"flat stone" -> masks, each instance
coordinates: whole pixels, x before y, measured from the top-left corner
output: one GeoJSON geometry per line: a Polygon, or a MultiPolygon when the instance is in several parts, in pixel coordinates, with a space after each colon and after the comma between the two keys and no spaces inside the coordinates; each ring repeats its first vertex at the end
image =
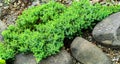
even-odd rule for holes
{"type": "Polygon", "coordinates": [[[71,45],[71,49],[70,47],[72,55],[75,59],[84,64],[111,64],[111,62],[107,56],[106,57],[105,53],[101,52],[103,51],[95,45],[90,42],[89,42],[86,40],[80,37],[76,37],[73,41],[71,45]]]}
{"type": "Polygon", "coordinates": [[[93,30],[92,34],[95,40],[103,44],[107,45],[116,46],[120,46],[120,12],[113,14],[108,17],[104,19],[102,20],[104,21],[99,22],[95,27],[93,30]]]}
{"type": "Polygon", "coordinates": [[[19,54],[17,55],[16,55],[15,59],[14,64],[37,64],[35,60],[35,56],[34,58],[33,54],[19,54]]]}
{"type": "Polygon", "coordinates": [[[74,64],[72,60],[72,58],[69,53],[65,50],[62,50],[62,51],[55,55],[54,55],[42,60],[39,64],[74,64]]]}

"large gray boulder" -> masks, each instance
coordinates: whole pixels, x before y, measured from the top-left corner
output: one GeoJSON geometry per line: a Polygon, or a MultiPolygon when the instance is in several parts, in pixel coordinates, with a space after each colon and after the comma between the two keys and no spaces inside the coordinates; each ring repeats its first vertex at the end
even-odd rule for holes
{"type": "Polygon", "coordinates": [[[34,58],[33,54],[19,54],[17,55],[16,55],[15,59],[14,64],[37,64],[35,60],[35,56],[34,58]]]}
{"type": "Polygon", "coordinates": [[[102,21],[97,24],[94,29],[92,33],[95,40],[103,44],[107,45],[116,46],[120,46],[120,12],[113,14],[106,18],[102,21]]]}
{"type": "Polygon", "coordinates": [[[84,64],[111,64],[111,62],[107,56],[103,53],[101,49],[94,45],[90,42],[89,42],[86,40],[80,37],[76,37],[72,43],[71,46],[71,50],[72,56],[78,60],[80,62],[84,64]]]}
{"type": "Polygon", "coordinates": [[[62,51],[55,55],[54,55],[42,60],[39,64],[74,64],[72,60],[72,58],[69,53],[65,50],[62,50],[62,51]]]}

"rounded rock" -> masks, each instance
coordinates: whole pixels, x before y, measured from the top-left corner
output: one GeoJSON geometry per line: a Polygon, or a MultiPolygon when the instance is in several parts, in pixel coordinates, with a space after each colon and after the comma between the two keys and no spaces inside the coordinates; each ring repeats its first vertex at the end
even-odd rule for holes
{"type": "Polygon", "coordinates": [[[33,54],[19,54],[17,55],[16,55],[15,59],[14,64],[37,64],[35,60],[35,56],[34,58],[33,54]]]}
{"type": "Polygon", "coordinates": [[[103,44],[113,46],[120,46],[120,12],[113,14],[108,17],[104,19],[102,20],[104,21],[99,22],[95,27],[93,30],[92,34],[95,40],[103,44]]]}
{"type": "Polygon", "coordinates": [[[64,50],[62,50],[62,51],[55,55],[54,55],[42,60],[39,64],[74,64],[72,60],[72,58],[68,52],[64,50]]]}
{"type": "Polygon", "coordinates": [[[107,56],[103,53],[101,49],[94,45],[90,42],[89,42],[86,40],[80,37],[76,37],[72,43],[71,46],[71,50],[72,56],[78,60],[80,62],[84,64],[111,64],[111,62],[107,56]]]}

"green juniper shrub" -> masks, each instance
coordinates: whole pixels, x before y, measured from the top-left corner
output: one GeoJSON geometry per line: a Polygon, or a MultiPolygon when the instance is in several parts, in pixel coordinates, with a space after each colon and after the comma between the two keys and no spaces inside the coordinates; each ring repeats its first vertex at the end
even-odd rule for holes
{"type": "MultiPolygon", "coordinates": [[[[7,60],[5,59],[13,58],[14,56],[14,52],[15,52],[11,47],[10,45],[6,45],[6,42],[5,44],[0,42],[0,58],[7,60]]],[[[13,45],[14,45],[14,44],[13,43],[13,45]]]]}
{"type": "MultiPolygon", "coordinates": [[[[41,29],[44,30],[41,32],[36,31],[36,27],[35,26],[39,24],[43,24],[43,25],[50,21],[54,20],[54,19],[59,18],[59,15],[60,17],[61,13],[63,13],[66,8],[63,4],[58,3],[54,2],[50,2],[50,3],[40,6],[33,7],[27,10],[23,11],[22,15],[20,15],[16,21],[16,25],[15,26],[11,25],[3,32],[2,33],[2,34],[4,38],[4,42],[8,48],[9,45],[13,51],[16,51],[10,54],[13,54],[11,55],[6,51],[8,56],[4,57],[2,57],[6,55],[4,53],[2,54],[0,53],[0,57],[4,59],[8,59],[14,57],[12,56],[18,53],[23,53],[30,52],[34,53],[35,56],[38,61],[45,57],[50,55],[53,54],[54,54],[59,51],[59,50],[63,45],[62,41],[64,41],[61,39],[64,39],[64,34],[58,33],[51,32],[53,28],[55,31],[57,29],[54,29],[54,27],[49,27],[48,29],[43,29],[45,28],[41,29]],[[44,33],[44,31],[45,30],[48,32],[50,33],[44,33]],[[51,31],[49,28],[52,28],[51,31]]],[[[0,50],[1,53],[2,52],[5,50],[0,50]]],[[[5,48],[7,47],[2,47],[5,48]]],[[[8,50],[9,52],[9,49],[8,50]]]]}
{"type": "Polygon", "coordinates": [[[60,14],[63,13],[66,8],[65,6],[59,3],[51,2],[50,3],[40,6],[33,7],[28,9],[24,11],[23,11],[22,15],[19,16],[16,22],[16,25],[20,28],[26,28],[24,29],[29,28],[34,28],[34,25],[36,25],[40,23],[45,23],[49,21],[52,21],[54,19],[59,18],[60,14]]]}
{"type": "Polygon", "coordinates": [[[120,6],[116,5],[117,6],[111,5],[113,6],[103,6],[99,4],[93,5],[89,3],[89,0],[81,0],[81,2],[75,2],[66,10],[69,11],[62,14],[64,15],[61,15],[59,19],[58,19],[55,21],[61,22],[63,26],[62,26],[61,25],[60,30],[61,28],[62,27],[63,30],[64,28],[65,37],[72,38],[74,34],[75,35],[78,35],[75,33],[79,33],[80,36],[82,33],[82,29],[88,29],[93,27],[92,24],[96,22],[97,20],[97,22],[100,21],[106,17],[113,13],[118,12],[120,11],[120,6]]]}
{"type": "Polygon", "coordinates": [[[63,45],[63,41],[65,37],[70,38],[71,38],[75,35],[81,35],[83,29],[89,29],[95,23],[103,19],[113,13],[120,11],[120,6],[103,6],[99,4],[97,4],[93,5],[89,3],[89,0],[82,0],[79,2],[73,2],[72,5],[66,8],[64,5],[55,2],[51,2],[42,6],[37,6],[24,11],[18,18],[16,21],[16,26],[10,25],[7,30],[3,31],[2,34],[4,38],[4,43],[0,45],[2,49],[0,51],[0,58],[5,59],[13,58],[14,55],[18,53],[21,53],[32,52],[36,58],[36,59],[38,62],[44,58],[53,54],[56,54],[60,49],[63,45]],[[5,49],[5,53],[4,51],[5,49]],[[79,34],[76,34],[77,33],[79,34]]]}

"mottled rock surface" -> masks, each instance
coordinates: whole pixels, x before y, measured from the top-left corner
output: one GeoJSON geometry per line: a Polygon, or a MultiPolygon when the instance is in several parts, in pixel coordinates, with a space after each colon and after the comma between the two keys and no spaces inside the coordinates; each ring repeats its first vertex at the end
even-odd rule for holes
{"type": "Polygon", "coordinates": [[[116,13],[112,15],[111,15],[103,20],[104,21],[99,22],[95,27],[92,33],[95,40],[99,42],[107,45],[116,46],[120,46],[120,12],[119,12],[117,13],[116,13]]]}
{"type": "Polygon", "coordinates": [[[111,64],[111,62],[107,56],[103,53],[101,49],[94,45],[90,42],[89,42],[86,40],[80,37],[76,37],[72,43],[71,46],[71,52],[74,58],[75,58],[80,62],[84,64],[111,64]]]}
{"type": "Polygon", "coordinates": [[[4,22],[0,20],[0,41],[3,41],[3,38],[1,34],[3,30],[4,31],[7,27],[7,26],[4,22]]]}
{"type": "Polygon", "coordinates": [[[37,64],[33,55],[34,54],[19,54],[17,55],[16,55],[15,59],[14,64],[37,64]]]}
{"type": "Polygon", "coordinates": [[[69,53],[65,50],[62,50],[62,51],[55,55],[54,55],[42,60],[39,64],[74,64],[72,60],[72,58],[69,53]]]}

